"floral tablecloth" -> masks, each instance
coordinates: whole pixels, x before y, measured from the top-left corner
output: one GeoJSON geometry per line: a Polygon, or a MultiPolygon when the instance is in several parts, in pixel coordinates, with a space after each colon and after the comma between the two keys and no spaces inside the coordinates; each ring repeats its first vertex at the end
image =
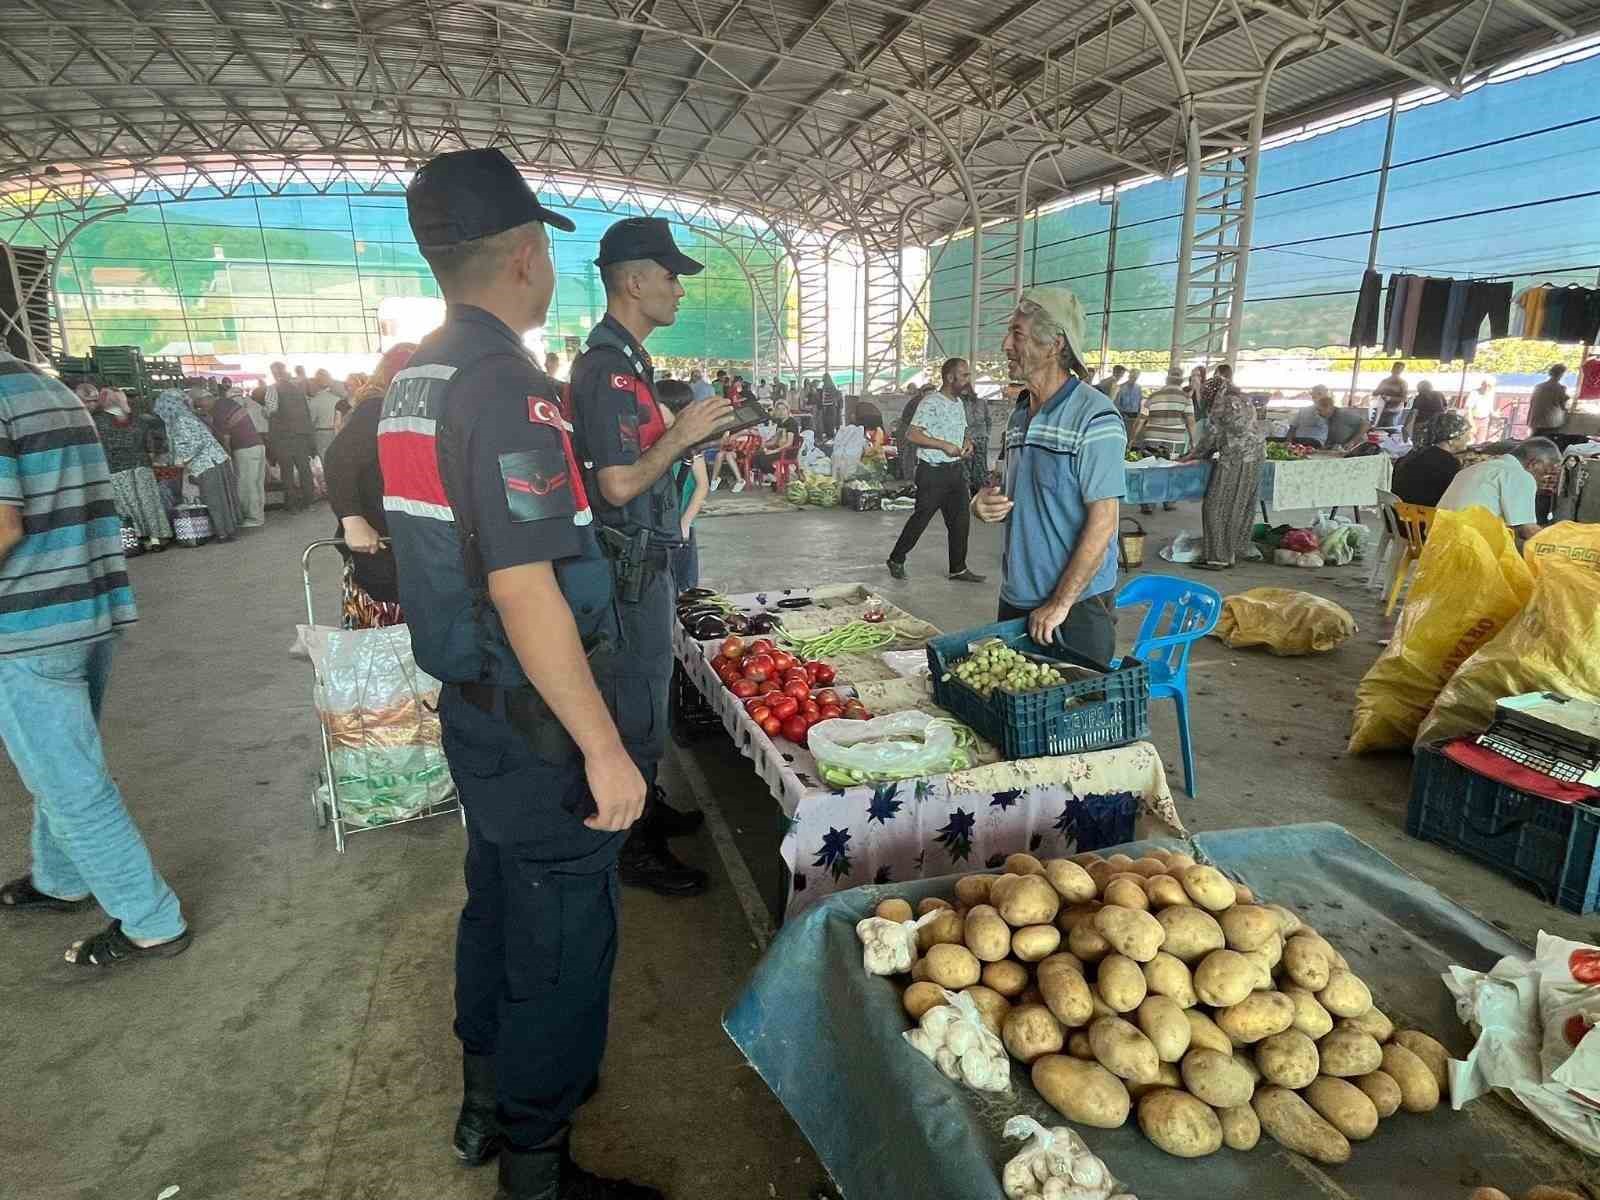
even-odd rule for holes
{"type": "MultiPolygon", "coordinates": [[[[824,896],[865,883],[911,879],[999,865],[1007,854],[1022,850],[1052,856],[1110,845],[1131,838],[1140,813],[1184,835],[1159,753],[1147,742],[1084,754],[1004,762],[992,746],[980,744],[975,767],[945,775],[837,790],[818,780],[815,761],[804,747],[765,735],[709,667],[717,644],[696,642],[679,628],[674,642],[679,663],[779,804],[785,822],[781,853],[790,871],[789,916],[824,896]]],[[[875,681],[854,676],[855,689],[875,715],[915,708],[938,714],[927,678],[898,678],[885,667],[875,681]]],[[[847,613],[865,589],[853,583],[825,589],[779,591],[726,598],[748,612],[791,596],[813,596],[847,613]]]]}

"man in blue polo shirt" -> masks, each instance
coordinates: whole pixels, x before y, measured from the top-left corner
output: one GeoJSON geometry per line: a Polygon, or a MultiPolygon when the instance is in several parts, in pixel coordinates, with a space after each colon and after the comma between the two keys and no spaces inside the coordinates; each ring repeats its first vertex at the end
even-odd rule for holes
{"type": "Polygon", "coordinates": [[[98,905],[113,918],[108,928],[69,947],[66,962],[98,968],[174,956],[187,948],[191,940],[178,899],[156,869],[106,763],[97,724],[119,633],[136,620],[106,458],[91,417],[73,391],[0,349],[0,738],[34,802],[30,872],[0,886],[0,913],[71,913],[98,905]]]}
{"type": "Polygon", "coordinates": [[[1099,664],[1115,656],[1113,593],[1117,578],[1115,535],[1124,488],[1125,426],[1112,400],[1080,379],[1084,317],[1078,298],[1065,288],[1041,287],[1025,292],[1012,316],[1003,345],[1012,381],[1025,384],[1029,403],[1014,410],[1005,433],[1005,490],[987,486],[973,499],[972,509],[981,521],[1006,523],[999,619],[1027,618],[1033,640],[1047,645],[1052,639],[1099,664]]]}

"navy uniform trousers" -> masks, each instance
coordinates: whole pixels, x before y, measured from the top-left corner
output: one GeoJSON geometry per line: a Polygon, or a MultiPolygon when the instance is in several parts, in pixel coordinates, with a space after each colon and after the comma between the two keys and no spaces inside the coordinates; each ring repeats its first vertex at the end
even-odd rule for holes
{"type": "MultiPolygon", "coordinates": [[[[531,688],[517,692],[446,685],[441,694],[443,745],[467,817],[466,903],[458,924],[455,1032],[469,1055],[494,1055],[499,1124],[513,1150],[533,1150],[562,1133],[596,1083],[607,1036],[609,995],[618,942],[617,857],[626,834],[592,830],[582,822],[595,808],[577,746],[531,688]]],[[[665,744],[667,684],[670,677],[671,576],[664,570],[649,572],[640,604],[616,601],[621,643],[599,649],[591,657],[592,669],[627,750],[648,783],[653,782],[665,744]]]]}

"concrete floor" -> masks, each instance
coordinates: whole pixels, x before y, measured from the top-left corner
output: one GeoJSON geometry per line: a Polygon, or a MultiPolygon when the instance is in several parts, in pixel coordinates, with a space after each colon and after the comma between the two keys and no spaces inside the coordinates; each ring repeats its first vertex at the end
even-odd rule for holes
{"type": "MultiPolygon", "coordinates": [[[[176,552],[130,564],[144,619],[123,647],[104,722],[108,755],[161,868],[182,896],[197,942],[177,961],[100,975],[61,964],[60,951],[104,922],[103,915],[0,917],[0,1061],[5,1064],[6,1119],[0,1121],[0,1200],[151,1200],[171,1184],[189,1198],[488,1198],[494,1172],[458,1169],[446,1144],[458,1097],[458,1048],[450,1033],[453,929],[460,900],[461,829],[449,818],[356,836],[343,858],[310,822],[307,798],[318,753],[306,665],[285,655],[302,608],[298,550],[332,526],[324,513],[274,521],[242,545],[176,552]]],[[[576,1151],[590,1166],[647,1179],[676,1197],[811,1198],[825,1178],[802,1136],[720,1031],[720,1015],[758,956],[757,945],[711,841],[702,834],[678,851],[714,873],[708,895],[679,903],[629,891],[603,1088],[578,1119],[576,1151]]],[[[1384,630],[1360,566],[1305,573],[1260,566],[1206,578],[1228,592],[1267,583],[1312,589],[1349,607],[1362,631],[1342,648],[1316,659],[1279,659],[1209,641],[1196,650],[1193,680],[1199,799],[1178,798],[1191,830],[1334,819],[1452,897],[1527,941],[1539,927],[1576,936],[1585,925],[1482,868],[1403,835],[1409,758],[1348,759],[1342,752],[1356,683],[1375,656],[1384,630]]],[[[705,580],[728,591],[858,579],[947,630],[993,619],[999,532],[975,529],[971,564],[992,582],[966,586],[945,581],[943,531],[936,523],[910,561],[911,580],[893,583],[881,563],[904,516],[837,511],[708,519],[701,532],[705,580]]],[[[730,746],[711,742],[692,752],[760,889],[777,898],[777,810],[730,746]]],[[[0,878],[25,868],[28,798],[0,756],[0,878]]],[[[1177,764],[1170,704],[1153,713],[1154,742],[1177,764]]],[[[1196,507],[1147,520],[1157,534],[1199,525],[1196,507]]],[[[685,800],[690,787],[669,759],[666,784],[685,800]]]]}

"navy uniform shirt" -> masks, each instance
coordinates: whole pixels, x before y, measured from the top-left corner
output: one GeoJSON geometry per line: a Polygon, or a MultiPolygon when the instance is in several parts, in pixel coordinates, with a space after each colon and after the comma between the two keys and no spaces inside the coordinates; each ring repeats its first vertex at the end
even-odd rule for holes
{"type": "Polygon", "coordinates": [[[589,528],[591,515],[556,388],[507,325],[483,309],[452,305],[444,325],[427,336],[387,391],[378,433],[385,509],[399,571],[400,592],[419,666],[446,682],[484,681],[513,686],[526,682],[493,607],[481,600],[488,572],[532,563],[552,562],[583,636],[592,637],[609,606],[609,576],[589,528]]]}
{"type": "MultiPolygon", "coordinates": [[[[643,347],[624,326],[608,313],[589,335],[588,348],[578,361],[573,371],[572,406],[576,440],[590,471],[634,464],[667,430],[653,387],[653,362],[643,347]]],[[[604,524],[630,532],[642,527],[665,540],[680,541],[675,490],[669,486],[664,491],[672,502],[664,508],[657,488],[648,489],[622,507],[610,505],[597,486],[591,488],[596,517],[604,524]]]]}

